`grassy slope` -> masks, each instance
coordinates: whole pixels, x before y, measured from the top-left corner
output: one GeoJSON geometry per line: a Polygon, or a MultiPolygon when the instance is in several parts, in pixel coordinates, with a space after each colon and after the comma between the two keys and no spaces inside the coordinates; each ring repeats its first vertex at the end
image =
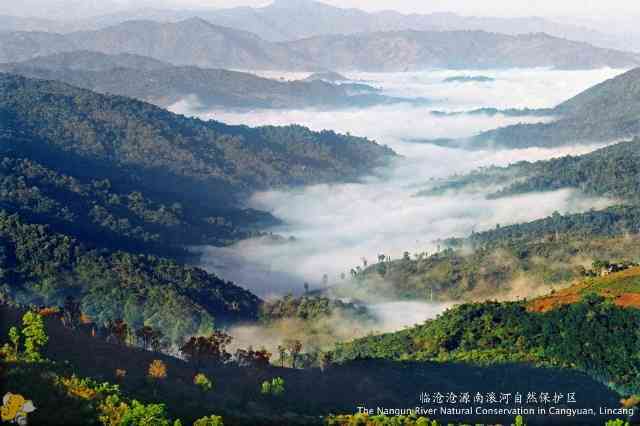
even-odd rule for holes
{"type": "Polygon", "coordinates": [[[548,295],[537,298],[529,302],[528,308],[533,311],[538,312],[543,312],[558,308],[560,306],[578,302],[587,294],[595,293],[600,295],[611,301],[618,306],[640,309],[640,267],[635,267],[627,270],[600,277],[587,279],[568,288],[556,291],[548,295]]]}

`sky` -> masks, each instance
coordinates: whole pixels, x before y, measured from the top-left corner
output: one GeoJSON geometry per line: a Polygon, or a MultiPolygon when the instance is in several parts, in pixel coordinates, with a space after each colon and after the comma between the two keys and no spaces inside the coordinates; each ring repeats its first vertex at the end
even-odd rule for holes
{"type": "MultiPolygon", "coordinates": [[[[453,12],[466,15],[491,16],[539,16],[556,17],[567,16],[592,17],[614,17],[619,19],[640,15],[640,2],[633,0],[610,0],[606,2],[599,0],[485,0],[481,2],[470,0],[443,0],[435,1],[413,0],[323,0],[325,3],[341,7],[352,7],[370,11],[385,10],[391,9],[407,13],[453,12]]],[[[208,7],[219,8],[227,8],[237,6],[262,6],[270,3],[270,0],[23,0],[19,2],[3,0],[0,4],[0,13],[40,16],[56,16],[63,12],[83,14],[100,14],[109,12],[121,7],[190,8],[208,7]]]]}

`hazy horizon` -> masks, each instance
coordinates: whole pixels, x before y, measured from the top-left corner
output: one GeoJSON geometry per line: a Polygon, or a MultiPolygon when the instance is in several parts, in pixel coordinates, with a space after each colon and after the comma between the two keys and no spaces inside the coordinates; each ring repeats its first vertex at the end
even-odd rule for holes
{"type": "MultiPolygon", "coordinates": [[[[322,0],[321,2],[335,7],[360,9],[368,12],[395,11],[407,14],[455,13],[461,15],[483,17],[525,17],[532,16],[549,18],[575,24],[584,24],[586,19],[590,22],[601,20],[628,21],[634,16],[640,15],[640,4],[621,0],[615,0],[605,3],[592,0],[572,0],[561,2],[546,0],[534,2],[524,0],[507,2],[499,0],[491,0],[480,3],[460,0],[453,0],[446,2],[424,2],[413,0],[322,0]],[[576,22],[570,21],[576,17],[576,22]]],[[[0,4],[0,14],[58,19],[62,17],[70,19],[84,18],[128,10],[145,8],[164,9],[223,9],[241,6],[259,7],[271,4],[273,0],[103,0],[26,0],[19,3],[13,2],[0,4]]],[[[310,0],[279,0],[289,2],[310,0]]]]}

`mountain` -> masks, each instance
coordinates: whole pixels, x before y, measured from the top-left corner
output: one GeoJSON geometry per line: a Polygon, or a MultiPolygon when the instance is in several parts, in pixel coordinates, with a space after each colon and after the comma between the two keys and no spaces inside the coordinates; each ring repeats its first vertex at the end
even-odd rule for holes
{"type": "Polygon", "coordinates": [[[71,51],[77,49],[73,42],[64,35],[45,32],[0,32],[0,62],[15,62],[27,60],[39,56],[50,55],[56,53],[71,51]]]}
{"type": "Polygon", "coordinates": [[[177,67],[151,58],[128,54],[109,55],[101,53],[85,51],[76,51],[35,58],[21,63],[0,65],[1,71],[33,78],[59,81],[98,92],[128,96],[166,107],[187,99],[193,100],[194,108],[224,107],[229,108],[286,108],[329,107],[334,108],[386,104],[394,102],[417,102],[417,100],[392,98],[378,94],[376,88],[362,84],[350,83],[336,84],[319,79],[312,79],[301,81],[286,81],[267,79],[250,74],[219,69],[207,69],[190,66],[177,67]]]}
{"type": "Polygon", "coordinates": [[[160,23],[152,21],[129,21],[110,27],[94,31],[82,31],[63,34],[36,32],[24,32],[0,33],[0,62],[20,62],[39,56],[76,50],[86,50],[111,54],[129,53],[148,57],[178,65],[192,65],[211,68],[270,69],[297,69],[311,66],[305,59],[298,56],[283,45],[267,42],[250,33],[214,25],[199,18],[193,18],[175,23],[160,23]]]}
{"type": "MultiPolygon", "coordinates": [[[[587,290],[576,299],[576,303],[560,306],[542,313],[531,311],[526,301],[506,303],[491,302],[461,305],[447,311],[439,317],[410,329],[384,335],[368,337],[344,344],[339,344],[335,353],[335,360],[374,359],[413,361],[461,362],[487,365],[520,362],[580,370],[621,393],[632,394],[640,390],[640,383],[636,374],[637,362],[634,357],[634,349],[640,342],[637,334],[628,333],[628,327],[640,320],[640,310],[634,307],[617,306],[604,298],[587,290]],[[619,348],[611,352],[610,347],[619,348]]],[[[636,285],[628,285],[628,291],[637,297],[639,289],[636,285]]]]}
{"type": "Polygon", "coordinates": [[[69,295],[77,300],[84,311],[100,324],[121,318],[132,326],[150,325],[163,330],[170,343],[180,343],[185,336],[201,333],[226,323],[257,320],[261,300],[249,292],[198,269],[176,262],[188,259],[178,248],[198,244],[225,244],[249,236],[265,222],[274,220],[270,215],[238,207],[247,194],[259,188],[357,178],[393,156],[393,151],[370,141],[328,132],[314,133],[301,126],[252,128],[187,118],[130,98],[102,95],[60,83],[0,74],[0,300],[13,303],[60,306],[69,295]]]}
{"type": "Polygon", "coordinates": [[[0,211],[0,265],[2,269],[2,285],[0,296],[4,302],[25,305],[62,306],[69,296],[75,299],[84,313],[92,317],[98,325],[123,318],[132,327],[147,325],[164,330],[166,343],[179,343],[188,335],[212,329],[215,323],[222,324],[256,319],[261,301],[248,291],[197,268],[181,265],[170,259],[102,249],[92,249],[79,240],[64,234],[58,234],[45,225],[29,223],[19,216],[0,211]]]}
{"type": "MultiPolygon", "coordinates": [[[[122,11],[72,22],[56,22],[58,26],[66,27],[63,32],[104,28],[130,20],[151,20],[161,22],[175,22],[194,17],[200,17],[214,24],[255,33],[265,40],[279,42],[332,34],[353,34],[367,32],[414,30],[419,31],[456,31],[475,30],[514,35],[543,32],[556,37],[585,42],[607,48],[638,50],[637,38],[632,31],[621,32],[593,22],[580,25],[564,23],[538,17],[517,17],[509,18],[497,17],[463,16],[452,13],[415,14],[405,14],[390,10],[370,13],[357,9],[336,7],[318,1],[302,0],[277,0],[264,7],[241,7],[217,9],[182,10],[168,10],[145,8],[122,11]]],[[[50,31],[52,26],[17,28],[11,30],[24,29],[50,31]]]]}
{"type": "Polygon", "coordinates": [[[292,52],[285,46],[264,41],[254,34],[215,25],[199,18],[193,18],[176,23],[160,23],[149,21],[130,21],[100,30],[73,33],[68,35],[77,48],[113,54],[126,52],[146,56],[180,65],[193,65],[212,68],[267,69],[297,69],[310,66],[306,60],[292,52]]]}
{"type": "Polygon", "coordinates": [[[555,146],[579,143],[607,142],[640,136],[640,68],[636,68],[590,88],[556,107],[552,112],[558,119],[552,122],[541,124],[520,124],[497,129],[483,133],[472,139],[466,146],[472,147],[491,144],[495,146],[510,147],[543,146],[555,146]]]}
{"type": "Polygon", "coordinates": [[[524,67],[550,67],[562,69],[587,69],[603,67],[626,68],[640,64],[640,55],[613,50],[597,48],[587,44],[565,40],[540,33],[514,36],[476,31],[398,31],[396,32],[364,33],[353,35],[342,35],[322,36],[285,43],[292,50],[305,57],[312,58],[317,66],[328,69],[374,71],[395,71],[422,70],[432,68],[462,69],[467,68],[482,69],[524,67]]]}
{"type": "Polygon", "coordinates": [[[96,31],[84,31],[64,34],[20,32],[0,33],[0,61],[5,63],[26,61],[38,56],[77,50],[86,50],[110,54],[135,54],[178,65],[186,65],[213,68],[296,70],[326,70],[391,71],[421,70],[433,68],[476,68],[551,67],[565,69],[588,69],[606,66],[616,68],[629,68],[640,64],[640,55],[608,49],[597,48],[587,44],[553,37],[540,33],[514,36],[477,31],[401,31],[322,36],[281,43],[268,42],[251,33],[214,25],[200,18],[193,18],[175,23],[161,23],[150,21],[130,21],[96,31]]]}
{"type": "MultiPolygon", "coordinates": [[[[350,422],[349,416],[335,416],[328,413],[350,413],[360,403],[372,407],[401,404],[422,392],[437,393],[493,392],[497,389],[515,395],[547,389],[566,395],[580,389],[584,393],[571,407],[576,410],[599,406],[618,407],[619,396],[606,386],[581,373],[567,369],[537,368],[523,364],[472,365],[468,363],[390,361],[366,359],[330,364],[323,369],[315,368],[298,369],[277,367],[266,362],[240,365],[237,356],[225,364],[213,361],[198,363],[156,352],[109,342],[100,335],[92,337],[86,324],[74,330],[64,326],[57,317],[50,315],[43,320],[48,342],[41,351],[47,362],[9,361],[0,373],[5,387],[32,400],[38,409],[28,415],[30,423],[56,425],[117,423],[124,417],[160,426],[176,424],[168,420],[181,419],[181,424],[190,425],[199,417],[206,416],[209,421],[194,424],[221,424],[211,420],[211,412],[223,417],[224,424],[243,426],[263,425],[267,426],[290,425],[308,426],[364,424],[369,418],[358,415],[358,419],[350,422]],[[284,381],[284,391],[276,397],[261,394],[262,384],[277,377],[284,381]],[[165,367],[166,377],[152,381],[147,374],[153,361],[165,367]],[[205,392],[193,382],[196,371],[213,382],[215,387],[205,392]],[[303,393],[314,398],[299,398],[303,393]]],[[[439,406],[433,404],[436,415],[420,416],[419,424],[446,424],[450,425],[477,424],[488,421],[489,416],[465,415],[463,424],[459,415],[442,413],[439,406]],[[436,416],[441,422],[431,421],[436,416]]],[[[26,311],[0,305],[0,336],[7,336],[9,327],[21,328],[20,318],[26,311]]],[[[398,425],[398,417],[375,415],[375,423],[381,426],[398,425]]],[[[514,415],[491,415],[491,424],[513,423],[514,415]]],[[[582,424],[601,426],[605,422],[601,416],[585,416],[582,424]]],[[[575,417],[559,416],[558,425],[572,425],[575,417]]],[[[545,417],[527,417],[528,423],[543,424],[545,417]]],[[[465,403],[451,405],[462,410],[465,403]]],[[[621,371],[628,365],[619,366],[621,371]]]]}
{"type": "Polygon", "coordinates": [[[98,176],[140,189],[198,201],[227,199],[234,194],[282,185],[292,185],[353,179],[367,173],[394,155],[393,151],[366,139],[340,135],[330,131],[314,132],[300,126],[251,128],[244,126],[230,126],[214,121],[203,121],[174,114],[146,103],[122,97],[102,95],[57,82],[34,80],[0,73],[0,131],[4,138],[3,151],[25,153],[46,166],[63,164],[78,177],[87,174],[94,178],[98,176]]]}
{"type": "Polygon", "coordinates": [[[61,71],[73,70],[82,71],[110,71],[119,68],[126,68],[141,71],[152,71],[172,67],[170,63],[165,62],[139,55],[124,53],[109,55],[103,53],[82,50],[78,51],[63,52],[50,55],[38,56],[32,59],[15,64],[16,68],[31,69],[62,70],[61,71]]]}

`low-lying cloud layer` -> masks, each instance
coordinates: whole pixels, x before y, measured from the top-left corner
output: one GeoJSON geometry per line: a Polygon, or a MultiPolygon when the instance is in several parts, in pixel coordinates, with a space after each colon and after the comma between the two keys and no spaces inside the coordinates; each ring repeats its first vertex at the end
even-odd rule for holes
{"type": "MultiPolygon", "coordinates": [[[[212,111],[202,116],[228,122],[254,125],[299,123],[317,129],[328,128],[370,137],[393,148],[404,156],[387,169],[377,171],[359,183],[320,185],[288,190],[276,190],[254,194],[249,203],[252,207],[271,212],[284,221],[284,225],[271,230],[286,237],[294,237],[293,241],[275,241],[265,238],[244,241],[227,248],[202,247],[205,267],[254,291],[263,297],[301,291],[306,281],[315,289],[322,285],[324,273],[332,284],[365,258],[372,264],[381,253],[397,258],[404,252],[432,252],[438,248],[438,240],[504,225],[533,220],[550,215],[556,210],[562,213],[576,212],[607,205],[607,200],[586,199],[570,189],[488,201],[483,193],[461,193],[430,197],[414,197],[415,193],[430,185],[429,181],[492,164],[503,165],[522,160],[536,160],[591,151],[596,146],[569,146],[556,149],[531,149],[471,152],[402,141],[407,139],[469,136],[481,131],[508,124],[539,121],[538,117],[466,116],[437,117],[429,114],[429,108],[394,105],[360,110],[326,111],[255,111],[248,113],[212,111]]],[[[488,73],[498,81],[491,83],[442,83],[452,72],[356,75],[350,77],[370,81],[384,88],[385,94],[425,96],[440,99],[434,109],[462,110],[489,106],[510,107],[550,107],[616,72],[611,70],[578,72],[533,70],[488,73]]]]}

